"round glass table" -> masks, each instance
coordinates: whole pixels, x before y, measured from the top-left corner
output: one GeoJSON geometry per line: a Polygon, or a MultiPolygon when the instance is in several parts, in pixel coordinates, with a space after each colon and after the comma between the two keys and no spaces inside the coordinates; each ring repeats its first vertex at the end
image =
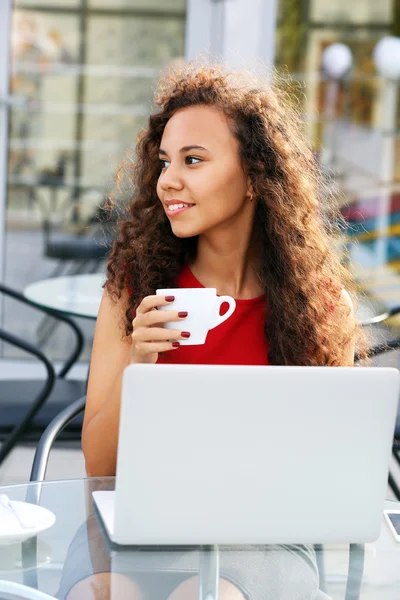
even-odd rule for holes
{"type": "MultiPolygon", "coordinates": [[[[92,589],[97,588],[98,598],[129,598],[129,590],[138,585],[144,592],[143,598],[173,598],[179,586],[188,586],[186,598],[230,598],[230,592],[240,590],[244,598],[255,600],[337,599],[392,600],[400,598],[400,544],[395,541],[383,519],[379,538],[375,542],[352,548],[348,545],[288,546],[188,547],[118,547],[110,542],[93,506],[92,492],[98,490],[114,490],[115,479],[111,477],[47,482],[1,487],[0,493],[8,496],[11,501],[26,501],[45,507],[54,513],[56,520],[50,528],[27,541],[0,546],[0,598],[7,597],[2,593],[7,585],[24,584],[32,595],[38,592],[59,598],[65,598],[74,585],[84,585],[88,577],[92,577],[92,589]],[[207,592],[210,581],[217,581],[214,595],[207,592]],[[121,593],[121,584],[127,592],[121,593]]],[[[400,508],[400,503],[386,501],[386,508],[400,508]]],[[[236,600],[242,596],[232,595],[236,600]]]]}
{"type": "Polygon", "coordinates": [[[48,308],[66,315],[91,319],[96,319],[98,312],[103,291],[102,287],[106,279],[105,274],[84,274],[50,278],[33,283],[27,286],[24,290],[25,297],[38,306],[48,308]]]}

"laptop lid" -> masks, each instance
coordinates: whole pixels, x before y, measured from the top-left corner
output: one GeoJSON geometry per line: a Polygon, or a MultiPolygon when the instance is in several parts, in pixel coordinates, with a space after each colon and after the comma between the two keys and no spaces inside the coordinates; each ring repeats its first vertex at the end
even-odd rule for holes
{"type": "Polygon", "coordinates": [[[384,500],[399,392],[399,372],[393,368],[167,365],[130,365],[124,371],[118,455],[113,542],[125,544],[207,544],[364,542],[378,537],[384,500]]]}

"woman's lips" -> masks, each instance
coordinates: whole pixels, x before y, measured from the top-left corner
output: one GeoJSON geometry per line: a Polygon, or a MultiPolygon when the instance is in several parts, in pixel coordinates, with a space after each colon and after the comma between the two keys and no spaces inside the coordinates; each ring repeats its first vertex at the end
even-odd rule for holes
{"type": "Polygon", "coordinates": [[[167,205],[166,212],[168,217],[173,217],[193,207],[195,205],[188,204],[188,205],[181,207],[183,208],[179,208],[172,210],[170,209],[173,207],[168,207],[167,205]]]}

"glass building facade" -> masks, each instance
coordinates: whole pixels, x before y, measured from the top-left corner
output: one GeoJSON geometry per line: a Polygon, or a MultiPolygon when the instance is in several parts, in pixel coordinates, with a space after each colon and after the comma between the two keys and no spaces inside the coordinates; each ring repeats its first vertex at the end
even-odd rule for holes
{"type": "MultiPolygon", "coordinates": [[[[105,260],[68,260],[55,252],[53,242],[87,235],[95,225],[100,210],[114,186],[116,170],[128,150],[132,148],[151,108],[155,81],[162,67],[196,56],[200,51],[215,53],[233,64],[239,56],[249,65],[261,58],[267,71],[273,66],[285,78],[302,110],[306,132],[331,181],[350,227],[347,232],[350,262],[367,295],[384,307],[400,303],[400,135],[400,96],[397,82],[387,82],[376,69],[373,57],[375,45],[387,35],[400,36],[400,0],[335,0],[252,0],[251,4],[242,0],[6,0],[0,8],[0,32],[10,52],[9,83],[0,86],[0,142],[5,163],[0,242],[0,255],[5,283],[21,290],[30,282],[65,273],[102,271],[105,260]],[[352,68],[334,85],[321,68],[322,53],[333,43],[345,44],[352,53],[352,68]],[[6,4],[10,12],[11,33],[8,39],[6,4]]],[[[2,304],[1,318],[17,333],[31,338],[51,351],[53,358],[64,358],[69,339],[55,331],[53,323],[7,301],[2,304]]],[[[82,323],[88,341],[84,359],[89,356],[94,324],[82,323]]],[[[20,356],[13,351],[3,348],[3,356],[20,356]]],[[[99,245],[105,233],[99,228],[99,245]]]]}

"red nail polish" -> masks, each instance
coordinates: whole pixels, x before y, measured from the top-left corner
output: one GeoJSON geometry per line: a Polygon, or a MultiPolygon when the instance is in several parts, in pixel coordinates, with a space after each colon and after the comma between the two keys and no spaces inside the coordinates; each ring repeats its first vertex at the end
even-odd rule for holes
{"type": "Polygon", "coordinates": [[[180,345],[180,343],[176,341],[174,342],[172,342],[172,346],[175,348],[178,348],[180,345]]]}
{"type": "Polygon", "coordinates": [[[184,332],[186,331],[182,332],[181,333],[181,337],[185,338],[189,338],[191,334],[188,332],[184,332]]]}
{"type": "Polygon", "coordinates": [[[165,296],[165,301],[169,302],[173,302],[175,299],[175,297],[173,296],[165,296]]]}
{"type": "Polygon", "coordinates": [[[184,318],[188,316],[188,312],[187,312],[181,311],[183,312],[178,312],[178,317],[180,318],[184,318]]]}

